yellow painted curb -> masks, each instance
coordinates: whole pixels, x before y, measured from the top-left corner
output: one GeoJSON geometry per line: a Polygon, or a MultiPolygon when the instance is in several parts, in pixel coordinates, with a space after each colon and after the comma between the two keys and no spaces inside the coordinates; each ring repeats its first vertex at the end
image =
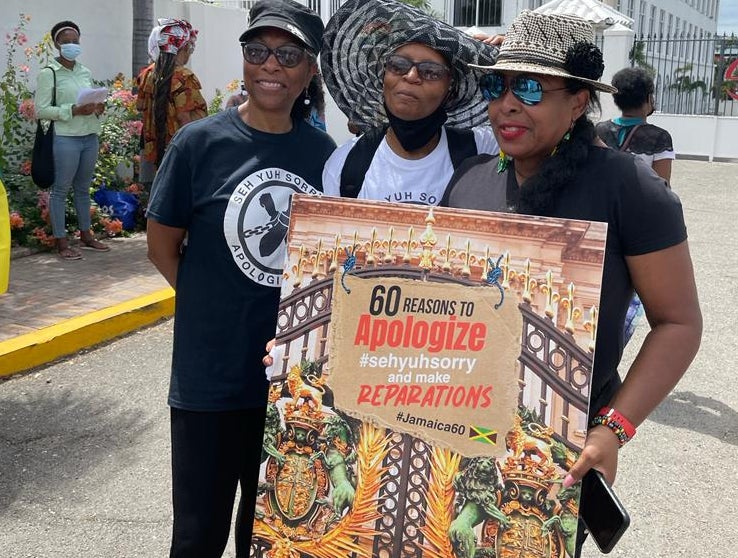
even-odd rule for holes
{"type": "Polygon", "coordinates": [[[117,305],[64,321],[52,326],[8,340],[0,342],[0,377],[10,375],[52,362],[57,359],[125,334],[164,318],[171,317],[174,312],[174,291],[170,287],[117,305]]]}

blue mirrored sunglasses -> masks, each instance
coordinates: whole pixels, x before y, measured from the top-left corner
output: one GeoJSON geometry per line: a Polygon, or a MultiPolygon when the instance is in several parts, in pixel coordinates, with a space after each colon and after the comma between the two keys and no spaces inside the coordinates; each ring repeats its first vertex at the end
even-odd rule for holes
{"type": "Polygon", "coordinates": [[[505,92],[509,89],[515,98],[527,106],[534,106],[541,102],[543,97],[543,93],[567,89],[566,87],[550,89],[544,90],[540,82],[533,78],[523,75],[515,76],[510,78],[509,84],[505,85],[505,75],[495,72],[483,75],[479,80],[480,88],[483,98],[489,102],[499,99],[504,96],[505,92]]]}

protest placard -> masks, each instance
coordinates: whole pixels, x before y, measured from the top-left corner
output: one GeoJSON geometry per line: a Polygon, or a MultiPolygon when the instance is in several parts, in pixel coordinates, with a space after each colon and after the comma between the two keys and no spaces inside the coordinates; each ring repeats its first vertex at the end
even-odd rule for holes
{"type": "Polygon", "coordinates": [[[560,485],[584,444],[607,225],[601,223],[297,195],[293,197],[288,237],[288,260],[284,271],[276,341],[280,360],[273,365],[253,541],[255,556],[332,558],[336,556],[466,558],[473,556],[562,558],[573,555],[579,500],[578,486],[564,490],[560,485]]]}

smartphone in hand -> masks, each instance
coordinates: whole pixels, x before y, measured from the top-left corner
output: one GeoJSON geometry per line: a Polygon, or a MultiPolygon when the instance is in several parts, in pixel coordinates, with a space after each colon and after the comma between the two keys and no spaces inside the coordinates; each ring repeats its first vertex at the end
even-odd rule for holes
{"type": "Polygon", "coordinates": [[[608,553],[613,549],[620,538],[627,529],[630,523],[629,515],[617,497],[600,472],[591,468],[582,480],[581,497],[579,511],[580,517],[601,552],[608,553]]]}

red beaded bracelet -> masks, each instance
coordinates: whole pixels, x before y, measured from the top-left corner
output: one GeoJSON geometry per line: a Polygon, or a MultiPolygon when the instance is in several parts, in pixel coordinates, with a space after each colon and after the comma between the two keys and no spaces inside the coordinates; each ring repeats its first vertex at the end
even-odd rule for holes
{"type": "Polygon", "coordinates": [[[636,428],[628,419],[613,408],[609,407],[602,407],[598,412],[591,422],[591,426],[603,425],[611,429],[618,439],[620,447],[621,447],[636,435],[636,428]]]}

